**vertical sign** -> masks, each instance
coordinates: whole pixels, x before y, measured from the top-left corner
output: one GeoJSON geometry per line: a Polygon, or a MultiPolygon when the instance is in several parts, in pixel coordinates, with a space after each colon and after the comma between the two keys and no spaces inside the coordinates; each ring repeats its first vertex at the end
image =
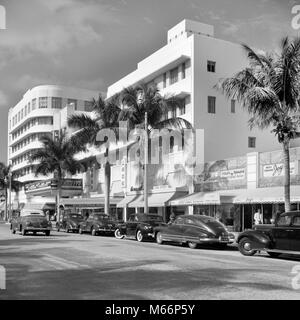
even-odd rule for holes
{"type": "Polygon", "coordinates": [[[125,158],[123,158],[121,162],[121,182],[122,188],[125,194],[126,189],[127,173],[127,163],[125,158]]]}

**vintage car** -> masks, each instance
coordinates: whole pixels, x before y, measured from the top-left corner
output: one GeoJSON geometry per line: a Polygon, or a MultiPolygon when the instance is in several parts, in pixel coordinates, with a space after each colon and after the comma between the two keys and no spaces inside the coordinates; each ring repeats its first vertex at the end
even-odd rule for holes
{"type": "Polygon", "coordinates": [[[124,237],[133,238],[140,242],[144,241],[146,238],[151,239],[155,238],[154,228],[163,224],[163,220],[162,217],[155,214],[134,214],[129,217],[127,222],[118,225],[115,231],[115,237],[119,239],[123,239],[124,237]]]}
{"type": "Polygon", "coordinates": [[[225,248],[229,244],[235,241],[234,235],[228,232],[225,226],[212,217],[201,215],[181,215],[176,217],[175,221],[167,225],[154,228],[157,243],[162,244],[165,242],[174,242],[184,244],[188,244],[189,248],[195,249],[200,244],[216,245],[220,248],[225,248]]]}
{"type": "Polygon", "coordinates": [[[100,234],[113,235],[115,231],[116,227],[116,223],[115,219],[108,215],[103,213],[95,213],[93,214],[92,214],[86,219],[79,224],[79,233],[81,234],[85,233],[89,233],[95,236],[100,234]]]}
{"type": "Polygon", "coordinates": [[[63,229],[64,230],[68,233],[71,232],[78,232],[79,230],[79,225],[84,219],[82,215],[75,213],[67,213],[62,216],[61,221],[60,221],[56,223],[56,227],[58,232],[63,229]]]}
{"type": "Polygon", "coordinates": [[[11,231],[14,235],[17,231],[20,232],[24,237],[27,233],[31,232],[34,234],[41,232],[45,233],[46,236],[49,236],[52,228],[52,223],[47,220],[46,216],[42,210],[38,210],[22,209],[18,214],[11,222],[11,231]]]}
{"type": "Polygon", "coordinates": [[[242,232],[237,239],[239,251],[244,255],[251,256],[260,251],[265,251],[272,257],[277,257],[283,253],[300,255],[300,211],[289,212],[283,213],[277,217],[274,225],[255,225],[252,229],[242,232]]]}

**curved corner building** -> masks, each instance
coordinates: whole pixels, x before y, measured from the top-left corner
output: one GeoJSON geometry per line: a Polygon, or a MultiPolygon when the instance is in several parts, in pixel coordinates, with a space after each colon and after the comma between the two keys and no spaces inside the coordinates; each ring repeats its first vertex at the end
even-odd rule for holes
{"type": "Polygon", "coordinates": [[[44,134],[57,135],[60,129],[66,126],[67,117],[74,112],[90,112],[92,107],[91,100],[97,97],[98,92],[89,90],[53,85],[41,85],[33,88],[27,91],[20,102],[9,110],[8,119],[8,161],[12,166],[12,171],[20,182],[29,182],[46,178],[44,177],[35,177],[33,172],[34,164],[29,163],[28,159],[32,152],[42,146],[38,139],[44,134]]]}

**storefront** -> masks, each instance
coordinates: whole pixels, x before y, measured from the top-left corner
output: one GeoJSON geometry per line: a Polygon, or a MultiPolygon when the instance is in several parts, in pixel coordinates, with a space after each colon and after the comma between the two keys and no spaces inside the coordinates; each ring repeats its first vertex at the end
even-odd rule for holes
{"type": "MultiPolygon", "coordinates": [[[[164,190],[160,191],[149,193],[148,200],[149,213],[161,215],[165,221],[168,221],[171,213],[171,202],[174,200],[184,196],[188,193],[184,191],[168,190],[164,190]]],[[[140,213],[144,212],[144,198],[143,194],[132,194],[126,196],[116,207],[124,209],[124,219],[128,219],[131,214],[140,212],[140,213]]],[[[184,213],[184,209],[178,212],[184,213]]],[[[181,210],[176,208],[175,207],[175,211],[181,210]]]]}

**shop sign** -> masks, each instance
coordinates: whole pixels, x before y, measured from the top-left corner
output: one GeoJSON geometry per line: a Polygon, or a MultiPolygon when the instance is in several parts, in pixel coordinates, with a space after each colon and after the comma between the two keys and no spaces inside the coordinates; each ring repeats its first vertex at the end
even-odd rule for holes
{"type": "MultiPolygon", "coordinates": [[[[58,186],[58,181],[53,179],[51,180],[40,181],[28,184],[25,185],[25,192],[28,193],[37,191],[56,190],[57,190],[58,186]]],[[[73,191],[76,190],[82,190],[83,186],[82,180],[80,179],[66,179],[62,181],[62,189],[67,190],[73,191]]]]}
{"type": "MultiPolygon", "coordinates": [[[[275,177],[284,176],[284,164],[269,164],[271,165],[267,165],[263,166],[263,177],[275,177]]],[[[290,163],[290,173],[291,175],[295,175],[296,173],[295,162],[291,162],[293,163],[290,163]]]]}
{"type": "Polygon", "coordinates": [[[82,180],[80,179],[66,179],[62,181],[62,189],[73,190],[82,190],[83,186],[82,180]]]}
{"type": "Polygon", "coordinates": [[[213,172],[211,174],[211,178],[209,179],[221,179],[234,180],[238,180],[245,179],[246,173],[246,169],[244,168],[240,168],[242,169],[235,169],[223,171],[213,172]]]}

